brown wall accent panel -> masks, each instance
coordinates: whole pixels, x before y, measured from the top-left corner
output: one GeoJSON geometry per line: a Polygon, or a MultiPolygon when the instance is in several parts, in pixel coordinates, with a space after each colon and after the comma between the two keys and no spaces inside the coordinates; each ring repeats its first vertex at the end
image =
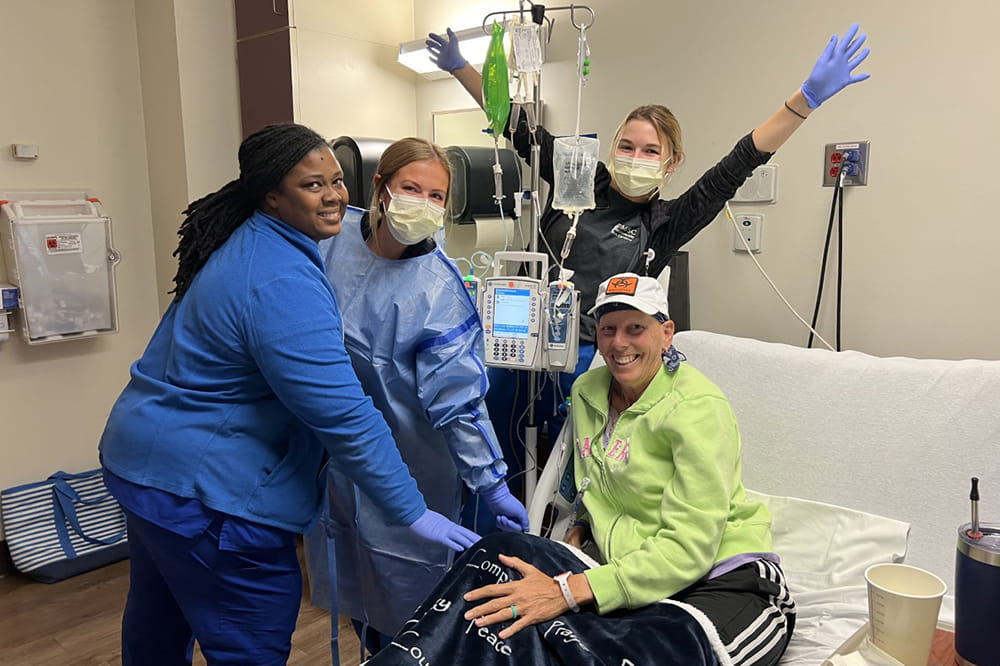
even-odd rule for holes
{"type": "Polygon", "coordinates": [[[271,32],[289,25],[288,0],[235,0],[237,39],[241,39],[267,32],[271,32]]]}
{"type": "Polygon", "coordinates": [[[278,32],[238,41],[237,48],[241,107],[242,132],[243,138],[271,123],[294,122],[294,116],[290,36],[290,31],[285,29],[278,32]]]}

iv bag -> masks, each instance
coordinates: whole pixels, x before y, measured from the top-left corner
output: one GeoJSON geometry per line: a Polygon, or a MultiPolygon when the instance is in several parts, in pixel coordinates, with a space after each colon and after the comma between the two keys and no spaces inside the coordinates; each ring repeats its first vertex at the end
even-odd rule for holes
{"type": "Polygon", "coordinates": [[[504,28],[502,24],[494,22],[492,29],[492,34],[483,66],[482,78],[483,82],[483,105],[495,140],[501,136],[506,126],[510,110],[509,75],[507,64],[507,58],[504,48],[504,28]]]}
{"type": "Polygon", "coordinates": [[[594,183],[598,161],[599,142],[596,138],[576,136],[558,138],[554,140],[553,157],[554,180],[553,187],[553,208],[569,212],[577,212],[595,208],[594,183]]]}

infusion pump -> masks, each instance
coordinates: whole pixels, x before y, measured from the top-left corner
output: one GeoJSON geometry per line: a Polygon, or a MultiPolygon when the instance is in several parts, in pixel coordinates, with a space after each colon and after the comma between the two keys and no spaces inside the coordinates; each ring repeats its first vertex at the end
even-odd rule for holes
{"type": "Polygon", "coordinates": [[[550,282],[526,276],[506,276],[501,274],[504,262],[540,263],[539,275],[547,276],[548,256],[542,253],[520,252],[497,252],[494,257],[494,275],[484,280],[481,296],[481,313],[485,338],[485,362],[487,366],[546,371],[573,372],[577,363],[579,332],[579,293],[570,281],[556,281],[550,282]]]}

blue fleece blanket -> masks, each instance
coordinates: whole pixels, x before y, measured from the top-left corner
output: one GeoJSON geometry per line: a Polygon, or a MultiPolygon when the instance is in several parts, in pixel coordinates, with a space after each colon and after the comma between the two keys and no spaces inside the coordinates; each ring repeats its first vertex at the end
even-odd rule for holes
{"type": "Polygon", "coordinates": [[[497,635],[507,624],[478,628],[462,614],[473,605],[463,600],[463,594],[471,589],[520,577],[519,573],[499,563],[497,553],[516,556],[552,575],[564,571],[582,572],[588,567],[566,548],[547,539],[520,534],[493,534],[481,540],[457,559],[451,570],[394,638],[392,644],[366,663],[370,666],[472,664],[477,666],[565,664],[575,666],[607,665],[620,666],[652,664],[715,665],[719,663],[705,630],[687,610],[675,604],[653,604],[644,608],[597,615],[592,607],[529,627],[507,640],[501,640],[497,635]]]}

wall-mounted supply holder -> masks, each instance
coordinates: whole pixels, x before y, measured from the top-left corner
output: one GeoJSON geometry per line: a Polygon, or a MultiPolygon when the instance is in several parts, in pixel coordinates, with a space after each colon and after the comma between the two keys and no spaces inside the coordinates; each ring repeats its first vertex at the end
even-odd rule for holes
{"type": "Polygon", "coordinates": [[[117,303],[114,269],[121,257],[112,245],[111,223],[98,199],[81,197],[78,192],[0,192],[0,234],[9,280],[18,288],[22,334],[30,346],[118,332],[117,303]]]}

